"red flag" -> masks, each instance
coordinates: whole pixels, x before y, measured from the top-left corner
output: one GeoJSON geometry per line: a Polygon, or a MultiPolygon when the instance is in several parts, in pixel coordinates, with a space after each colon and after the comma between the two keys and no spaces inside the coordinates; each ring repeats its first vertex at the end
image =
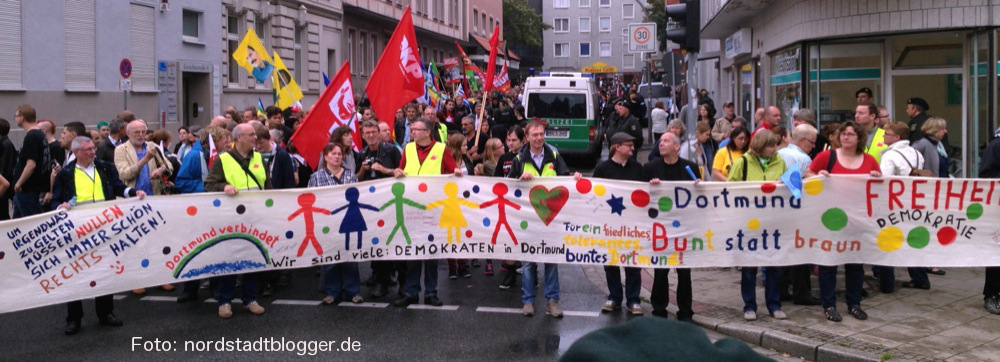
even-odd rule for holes
{"type": "Polygon", "coordinates": [[[497,25],[493,31],[492,35],[489,42],[491,48],[486,71],[484,90],[484,99],[488,94],[493,87],[493,82],[496,69],[495,65],[497,54],[497,50],[499,42],[499,25],[497,25]]]}
{"type": "Polygon", "coordinates": [[[409,6],[407,6],[401,19],[380,58],[366,86],[366,92],[369,96],[372,107],[378,119],[384,122],[391,122],[394,118],[395,111],[411,101],[423,95],[425,91],[424,84],[424,78],[412,19],[409,6]]]}
{"type": "Polygon", "coordinates": [[[493,81],[493,88],[502,92],[506,92],[510,91],[510,83],[509,76],[507,72],[507,66],[505,61],[505,64],[498,75],[493,81]]]}
{"type": "Polygon", "coordinates": [[[334,129],[345,125],[351,127],[354,140],[355,150],[361,143],[360,133],[355,121],[355,102],[353,97],[354,91],[351,83],[350,68],[349,62],[345,61],[343,65],[338,71],[328,87],[324,91],[291,139],[292,142],[311,168],[316,169],[323,149],[329,142],[330,136],[334,129]]]}

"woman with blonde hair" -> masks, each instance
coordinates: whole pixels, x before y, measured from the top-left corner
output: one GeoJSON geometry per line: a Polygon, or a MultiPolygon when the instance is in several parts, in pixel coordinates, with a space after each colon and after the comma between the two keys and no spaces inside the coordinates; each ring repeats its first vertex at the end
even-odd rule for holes
{"type": "Polygon", "coordinates": [[[921,139],[915,142],[912,147],[921,153],[925,161],[923,169],[927,170],[933,173],[935,177],[942,177],[947,178],[949,174],[948,170],[949,168],[948,155],[943,142],[942,142],[947,135],[947,125],[944,119],[937,117],[931,117],[924,122],[921,129],[925,136],[921,139]]]}
{"type": "Polygon", "coordinates": [[[497,138],[490,138],[486,143],[482,161],[481,163],[475,166],[475,176],[494,176],[497,164],[500,157],[504,152],[504,147],[502,141],[497,138]]]}

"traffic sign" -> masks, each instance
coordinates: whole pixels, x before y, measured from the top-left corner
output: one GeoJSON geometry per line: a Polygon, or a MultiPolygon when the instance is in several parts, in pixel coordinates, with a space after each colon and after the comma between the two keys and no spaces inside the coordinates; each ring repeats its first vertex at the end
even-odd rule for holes
{"type": "Polygon", "coordinates": [[[131,91],[132,89],[132,81],[129,79],[121,79],[119,83],[119,87],[120,91],[131,91]]]}
{"type": "Polygon", "coordinates": [[[125,58],[120,61],[119,69],[121,77],[126,79],[129,78],[132,72],[132,64],[130,60],[127,58],[125,58]]]}
{"type": "Polygon", "coordinates": [[[657,35],[657,28],[656,23],[631,23],[629,26],[628,38],[629,52],[656,52],[658,43],[656,39],[657,35]]]}

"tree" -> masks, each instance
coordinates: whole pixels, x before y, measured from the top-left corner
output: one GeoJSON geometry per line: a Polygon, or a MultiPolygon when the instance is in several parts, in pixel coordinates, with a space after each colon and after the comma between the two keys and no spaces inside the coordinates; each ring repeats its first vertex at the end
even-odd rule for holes
{"type": "Polygon", "coordinates": [[[542,45],[541,35],[543,30],[552,28],[551,26],[542,22],[541,14],[535,11],[527,2],[527,0],[503,0],[503,17],[504,37],[506,41],[517,43],[532,47],[537,47],[542,45]]]}
{"type": "Polygon", "coordinates": [[[666,14],[665,6],[662,0],[646,0],[648,6],[643,7],[644,17],[644,22],[653,22],[657,24],[658,34],[658,47],[660,52],[666,51],[667,47],[667,40],[665,35],[667,27],[667,22],[668,18],[666,14]]]}

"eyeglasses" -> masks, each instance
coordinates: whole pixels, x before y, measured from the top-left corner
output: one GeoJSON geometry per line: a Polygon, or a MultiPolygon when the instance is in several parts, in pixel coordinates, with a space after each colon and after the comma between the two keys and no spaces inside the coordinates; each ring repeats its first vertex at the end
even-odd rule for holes
{"type": "Polygon", "coordinates": [[[893,133],[885,132],[884,135],[884,137],[899,137],[899,136],[893,133]]]}
{"type": "Polygon", "coordinates": [[[428,131],[428,129],[426,128],[411,128],[411,132],[414,131],[428,131]]]}

